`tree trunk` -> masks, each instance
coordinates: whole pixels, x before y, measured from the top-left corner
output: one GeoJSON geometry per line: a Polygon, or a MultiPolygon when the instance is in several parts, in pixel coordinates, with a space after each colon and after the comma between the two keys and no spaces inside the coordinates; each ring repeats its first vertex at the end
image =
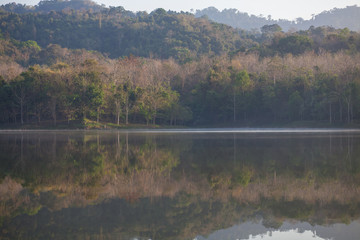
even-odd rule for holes
{"type": "Polygon", "coordinates": [[[350,100],[347,100],[347,120],[349,124],[350,122],[350,100]]]}
{"type": "Polygon", "coordinates": [[[23,100],[24,99],[20,98],[20,108],[21,122],[22,126],[24,124],[23,115],[23,100]]]}
{"type": "Polygon", "coordinates": [[[18,123],[17,116],[17,110],[13,108],[12,111],[12,116],[15,123],[16,125],[18,123]]]}
{"type": "Polygon", "coordinates": [[[233,120],[235,124],[236,121],[236,102],[235,89],[233,92],[233,120]]]}
{"type": "Polygon", "coordinates": [[[54,123],[55,127],[57,123],[56,112],[56,99],[52,99],[52,115],[54,123]]]}
{"type": "Polygon", "coordinates": [[[155,104],[154,108],[155,106],[154,110],[153,123],[154,126],[156,123],[156,117],[157,111],[157,107],[155,104]]]}
{"type": "Polygon", "coordinates": [[[332,123],[332,107],[330,102],[329,107],[329,121],[331,125],[332,123]]]}
{"type": "Polygon", "coordinates": [[[117,111],[117,125],[121,124],[120,123],[120,111],[117,111]]]}
{"type": "Polygon", "coordinates": [[[40,124],[41,120],[41,111],[40,107],[36,106],[35,110],[37,119],[37,123],[40,124]]]}
{"type": "Polygon", "coordinates": [[[97,123],[99,123],[100,115],[100,107],[98,107],[97,110],[97,123]]]}
{"type": "Polygon", "coordinates": [[[128,124],[128,120],[129,110],[129,106],[127,103],[126,107],[125,112],[126,110],[126,122],[125,120],[127,126],[128,124]]]}
{"type": "Polygon", "coordinates": [[[118,126],[120,123],[120,112],[121,114],[120,107],[120,103],[119,101],[115,101],[116,113],[116,122],[118,126]]]}
{"type": "Polygon", "coordinates": [[[340,122],[344,121],[343,120],[342,111],[342,102],[340,98],[339,100],[339,104],[340,110],[339,108],[340,114],[340,122]]]}

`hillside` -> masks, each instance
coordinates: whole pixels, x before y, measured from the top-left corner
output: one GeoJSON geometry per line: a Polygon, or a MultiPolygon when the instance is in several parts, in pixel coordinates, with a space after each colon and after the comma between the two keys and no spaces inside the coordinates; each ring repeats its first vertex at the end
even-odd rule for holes
{"type": "Polygon", "coordinates": [[[316,15],[310,20],[305,20],[301,18],[298,18],[294,21],[283,19],[275,20],[271,18],[271,16],[266,17],[251,15],[247,13],[241,12],[236,9],[225,9],[221,11],[213,7],[211,7],[201,10],[197,10],[195,16],[198,17],[206,16],[213,21],[229,25],[233,27],[248,30],[260,30],[261,27],[265,25],[278,24],[285,31],[292,29],[301,30],[305,30],[313,26],[315,27],[328,26],[336,28],[348,28],[354,31],[360,31],[360,7],[356,6],[349,6],[343,9],[338,9],[336,8],[329,11],[325,11],[316,15]]]}
{"type": "Polygon", "coordinates": [[[84,11],[73,11],[69,10],[60,12],[15,14],[4,11],[0,12],[1,32],[6,36],[22,41],[32,40],[37,42],[42,48],[50,44],[58,44],[63,47],[75,49],[84,48],[88,50],[94,50],[108,54],[111,58],[131,55],[146,57],[166,58],[173,57],[182,61],[204,54],[220,54],[238,49],[242,46],[249,47],[253,45],[252,40],[241,37],[236,30],[226,25],[216,23],[212,23],[205,19],[197,19],[193,15],[185,14],[169,13],[162,9],[158,9],[150,14],[142,13],[133,16],[121,7],[104,9],[100,12],[84,11]]]}
{"type": "Polygon", "coordinates": [[[47,12],[31,12],[18,14],[0,10],[0,31],[5,39],[14,39],[21,42],[34,41],[39,47],[44,48],[51,44],[56,44],[64,48],[75,49],[83,49],[101,52],[111,58],[115,58],[132,55],[140,57],[165,59],[172,58],[182,63],[195,60],[202,56],[219,56],[225,54],[235,54],[239,52],[258,52],[262,57],[267,56],[282,55],[290,53],[296,55],[312,50],[318,52],[321,48],[333,52],[344,50],[357,52],[359,48],[359,35],[346,29],[340,30],[335,28],[325,27],[316,28],[312,27],[305,31],[284,33],[278,24],[266,25],[262,26],[262,34],[235,29],[227,25],[213,22],[205,18],[196,18],[191,14],[185,13],[167,12],[163,9],[157,9],[149,14],[142,12],[134,14],[121,7],[105,8],[98,12],[90,11],[77,11],[68,9],[57,12],[53,11],[47,12]]]}

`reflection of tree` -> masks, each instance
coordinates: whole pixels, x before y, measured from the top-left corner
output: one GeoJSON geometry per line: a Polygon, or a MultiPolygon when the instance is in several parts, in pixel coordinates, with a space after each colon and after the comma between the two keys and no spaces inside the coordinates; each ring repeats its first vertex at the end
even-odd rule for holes
{"type": "Polygon", "coordinates": [[[240,204],[233,201],[226,202],[214,201],[210,199],[204,200],[188,194],[179,194],[173,198],[143,198],[135,203],[130,203],[120,199],[114,199],[92,206],[64,209],[57,211],[42,210],[38,216],[24,216],[12,221],[5,221],[2,226],[4,237],[13,238],[17,236],[27,236],[27,239],[36,239],[40,237],[46,239],[81,239],[85,237],[93,239],[101,238],[110,239],[130,239],[136,235],[140,239],[192,239],[200,234],[205,236],[214,231],[244,222],[255,221],[261,217],[264,226],[272,228],[279,228],[284,221],[305,220],[314,225],[322,224],[326,225],[338,222],[347,222],[359,218],[359,205],[355,204],[340,205],[336,204],[309,204],[303,201],[290,202],[282,200],[277,201],[264,199],[260,204],[240,204]]]}
{"type": "MultiPolygon", "coordinates": [[[[8,137],[1,146],[0,154],[5,156],[1,166],[1,175],[13,181],[20,182],[34,199],[45,192],[50,192],[59,198],[57,208],[66,207],[71,204],[85,204],[107,197],[124,197],[129,199],[152,195],[157,196],[163,194],[164,183],[168,185],[168,192],[171,188],[169,182],[172,170],[178,163],[178,158],[169,150],[157,146],[155,139],[150,139],[131,142],[125,135],[108,138],[101,137],[97,134],[64,135],[57,133],[42,136],[38,135],[34,137],[29,134],[22,134],[8,137]],[[68,199],[63,201],[62,197],[68,199]]],[[[11,193],[13,199],[20,197],[19,193],[11,193]]],[[[8,185],[6,181],[2,184],[8,185]]]]}
{"type": "Polygon", "coordinates": [[[114,196],[134,195],[131,197],[158,196],[166,192],[173,194],[179,191],[202,192],[202,196],[231,196],[243,201],[248,197],[253,200],[257,194],[257,200],[261,195],[278,198],[283,197],[291,199],[300,198],[308,201],[332,199],[339,201],[352,197],[353,191],[348,183],[359,178],[359,155],[354,145],[357,144],[353,138],[343,137],[330,137],[332,147],[329,152],[329,142],[312,139],[305,141],[301,139],[286,138],[278,139],[276,143],[270,140],[248,139],[196,139],[192,144],[193,150],[180,143],[188,140],[161,139],[154,135],[144,137],[125,134],[103,135],[93,134],[67,136],[57,133],[44,136],[31,137],[27,134],[8,136],[8,140],[1,146],[4,157],[1,168],[2,176],[10,176],[35,193],[43,191],[53,191],[62,196],[81,193],[86,198],[97,198],[102,194],[114,196]],[[248,195],[248,189],[258,189],[251,192],[251,196],[248,195]],[[338,189],[337,193],[330,193],[331,189],[338,189]],[[180,164],[179,159],[180,153],[184,161],[180,164]],[[256,147],[260,140],[262,148],[256,147]]]}
{"type": "Polygon", "coordinates": [[[120,201],[122,207],[126,206],[129,210],[122,210],[113,216],[114,224],[106,219],[102,229],[103,233],[111,234],[115,232],[132,235],[138,232],[142,236],[166,239],[176,235],[180,239],[194,237],[196,232],[206,234],[221,226],[229,226],[243,215],[248,219],[259,211],[264,215],[264,225],[278,227],[286,218],[321,224],[327,224],[335,222],[348,222],[359,217],[360,188],[359,184],[360,170],[359,143],[357,137],[339,136],[327,136],[319,138],[297,138],[279,137],[276,142],[268,138],[243,138],[236,135],[225,136],[189,138],[185,136],[172,136],[151,134],[143,135],[131,133],[102,133],[94,132],[70,134],[57,132],[43,135],[19,134],[6,135],[0,138],[0,155],[3,159],[0,163],[2,182],[0,186],[0,214],[6,223],[10,223],[13,217],[24,213],[34,215],[45,206],[53,212],[45,212],[44,218],[55,217],[58,225],[64,226],[64,215],[69,213],[69,206],[78,206],[77,211],[84,215],[79,223],[74,223],[78,228],[91,229],[91,224],[86,219],[86,211],[96,215],[101,213],[101,207],[120,201]],[[143,220],[131,219],[133,215],[142,216],[143,220]],[[160,222],[149,220],[154,218],[157,213],[160,222]],[[127,199],[127,204],[117,199],[127,199]],[[142,208],[147,211],[143,217],[142,208]]]}

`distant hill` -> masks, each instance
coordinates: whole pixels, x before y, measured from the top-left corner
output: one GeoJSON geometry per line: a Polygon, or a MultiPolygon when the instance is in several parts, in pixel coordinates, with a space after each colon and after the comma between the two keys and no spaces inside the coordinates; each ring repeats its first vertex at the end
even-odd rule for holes
{"type": "MultiPolygon", "coordinates": [[[[215,22],[229,25],[235,28],[247,30],[260,30],[262,26],[267,25],[278,24],[284,31],[293,30],[307,30],[312,26],[316,27],[325,26],[329,26],[335,28],[348,28],[354,31],[360,31],[360,7],[354,5],[341,9],[335,8],[316,15],[311,20],[305,20],[301,18],[297,18],[293,21],[282,19],[276,20],[271,18],[271,16],[257,16],[242,12],[236,9],[226,9],[220,11],[214,7],[210,7],[202,10],[197,10],[194,16],[198,18],[206,16],[209,19],[215,22]]],[[[82,11],[99,12],[107,9],[104,5],[100,5],[91,0],[42,0],[35,6],[31,6],[20,4],[10,3],[0,6],[0,10],[21,14],[24,13],[48,13],[52,11],[60,12],[73,10],[78,11],[82,11]]],[[[128,16],[136,17],[136,13],[130,11],[126,11],[128,16]]]]}
{"type": "Polygon", "coordinates": [[[305,30],[312,26],[316,27],[323,26],[330,26],[336,28],[348,28],[354,31],[360,31],[360,7],[354,5],[341,9],[335,8],[329,11],[325,11],[315,16],[309,20],[305,20],[301,18],[297,18],[296,21],[291,21],[283,19],[277,20],[272,19],[271,16],[266,17],[251,15],[247,13],[241,12],[236,9],[225,9],[221,11],[213,7],[211,7],[201,10],[197,10],[195,16],[200,17],[207,16],[211,20],[220,23],[226,24],[236,28],[239,28],[247,30],[258,30],[265,25],[278,24],[285,32],[291,29],[300,30],[305,30]]]}

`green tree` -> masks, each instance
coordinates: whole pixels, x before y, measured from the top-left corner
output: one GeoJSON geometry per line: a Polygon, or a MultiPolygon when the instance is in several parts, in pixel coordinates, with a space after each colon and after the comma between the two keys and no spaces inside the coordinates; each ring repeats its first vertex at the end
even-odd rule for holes
{"type": "Polygon", "coordinates": [[[136,90],[132,87],[130,82],[127,81],[126,83],[122,84],[118,84],[117,86],[113,86],[113,98],[112,98],[115,104],[115,108],[116,120],[117,124],[120,124],[120,116],[123,111],[125,114],[125,124],[128,125],[129,121],[129,115],[136,103],[139,97],[136,90]]]}
{"type": "Polygon", "coordinates": [[[273,34],[276,32],[278,32],[282,31],[282,28],[277,24],[273,24],[271,25],[264,25],[261,29],[262,34],[266,35],[273,34]]]}
{"type": "Polygon", "coordinates": [[[311,40],[308,36],[298,35],[293,35],[282,38],[281,38],[278,42],[276,47],[280,53],[284,55],[285,54],[292,53],[290,54],[297,55],[302,54],[307,51],[312,49],[313,43],[312,38],[311,40]]]}
{"type": "Polygon", "coordinates": [[[88,112],[92,118],[96,116],[96,120],[99,121],[101,107],[103,103],[104,94],[102,85],[99,76],[99,72],[88,69],[86,69],[75,76],[75,85],[77,94],[79,99],[80,109],[81,110],[83,119],[86,119],[88,112]]]}
{"type": "Polygon", "coordinates": [[[31,99],[31,91],[32,87],[33,79],[29,73],[30,72],[25,72],[20,75],[20,76],[16,77],[13,81],[10,82],[10,86],[12,90],[13,97],[15,105],[19,108],[20,120],[21,124],[24,124],[24,118],[25,112],[27,115],[26,107],[27,109],[30,107],[31,99]]]}
{"type": "Polygon", "coordinates": [[[173,92],[170,88],[161,86],[157,87],[152,86],[145,89],[145,90],[142,96],[142,104],[141,109],[147,123],[147,125],[151,119],[154,125],[156,124],[156,120],[158,116],[158,112],[161,110],[164,111],[171,106],[172,103],[178,99],[178,95],[174,90],[173,92]]]}
{"type": "Polygon", "coordinates": [[[123,90],[122,85],[115,85],[113,86],[112,87],[112,96],[110,99],[114,104],[116,118],[116,122],[119,126],[120,122],[120,118],[122,111],[122,104],[125,102],[123,93],[122,95],[123,90]]]}
{"type": "Polygon", "coordinates": [[[11,110],[12,102],[11,89],[9,84],[5,82],[1,75],[0,77],[0,105],[1,119],[0,121],[4,123],[6,122],[9,123],[11,118],[11,110]]]}
{"type": "Polygon", "coordinates": [[[299,92],[298,91],[294,91],[289,97],[288,104],[288,110],[290,119],[294,120],[298,119],[302,119],[304,108],[304,101],[299,92]]]}
{"type": "Polygon", "coordinates": [[[246,70],[244,70],[233,74],[232,77],[233,98],[233,121],[236,122],[236,99],[239,93],[241,93],[243,96],[245,92],[246,91],[250,90],[253,84],[246,70]]]}

